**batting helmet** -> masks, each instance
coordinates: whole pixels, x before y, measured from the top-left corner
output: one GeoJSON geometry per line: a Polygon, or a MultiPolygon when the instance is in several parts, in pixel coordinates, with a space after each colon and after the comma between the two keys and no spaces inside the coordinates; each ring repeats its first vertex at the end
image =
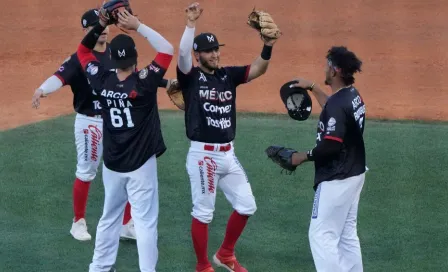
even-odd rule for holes
{"type": "Polygon", "coordinates": [[[289,116],[293,119],[298,121],[302,121],[306,120],[310,116],[312,108],[312,101],[310,96],[306,90],[299,87],[294,87],[290,85],[297,83],[297,81],[289,81],[282,86],[280,90],[280,95],[283,102],[288,112],[289,116]]]}

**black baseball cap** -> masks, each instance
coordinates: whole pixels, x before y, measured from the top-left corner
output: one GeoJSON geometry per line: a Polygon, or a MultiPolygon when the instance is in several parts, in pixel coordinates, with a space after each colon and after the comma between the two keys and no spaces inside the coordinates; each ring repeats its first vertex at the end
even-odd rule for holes
{"type": "Polygon", "coordinates": [[[281,99],[284,104],[289,116],[293,119],[300,121],[304,121],[310,116],[312,109],[312,102],[311,98],[308,93],[307,90],[300,87],[293,87],[292,84],[299,83],[295,80],[287,82],[281,86],[280,91],[280,95],[281,99]]]}
{"type": "Polygon", "coordinates": [[[193,50],[198,52],[202,51],[206,51],[211,49],[221,47],[219,46],[224,46],[224,44],[219,44],[217,37],[212,33],[206,32],[208,33],[201,33],[194,38],[193,50]]]}
{"type": "Polygon", "coordinates": [[[90,9],[84,13],[81,19],[81,24],[83,28],[87,28],[87,27],[96,25],[96,24],[99,20],[99,11],[96,9],[90,9]]]}
{"type": "Polygon", "coordinates": [[[129,36],[125,34],[119,34],[113,38],[110,43],[110,49],[111,57],[113,68],[117,68],[124,69],[129,67],[137,63],[137,59],[138,55],[135,43],[133,39],[129,36]]]}

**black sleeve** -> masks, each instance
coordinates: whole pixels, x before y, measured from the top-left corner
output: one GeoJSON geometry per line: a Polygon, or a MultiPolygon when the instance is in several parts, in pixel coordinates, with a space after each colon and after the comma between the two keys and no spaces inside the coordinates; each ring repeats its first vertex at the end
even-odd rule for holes
{"type": "Polygon", "coordinates": [[[340,151],[342,147],[342,143],[341,142],[328,139],[324,139],[322,142],[313,149],[307,152],[307,156],[308,160],[313,161],[329,161],[333,159],[340,151]]]}
{"type": "Polygon", "coordinates": [[[341,143],[344,142],[345,135],[347,126],[346,113],[345,109],[344,109],[343,105],[336,103],[338,101],[332,101],[326,105],[324,109],[324,118],[323,120],[325,128],[324,136],[323,138],[325,139],[337,141],[341,143]]]}
{"type": "MultiPolygon", "coordinates": [[[[146,91],[157,91],[157,89],[161,84],[164,80],[163,79],[166,73],[172,59],[172,55],[162,53],[158,53],[154,60],[151,63],[151,64],[145,67],[138,72],[138,76],[140,81],[140,86],[146,91]]],[[[166,85],[162,87],[166,87],[166,85]]]]}
{"type": "Polygon", "coordinates": [[[63,85],[70,85],[72,81],[72,78],[80,71],[79,68],[80,67],[79,62],[77,59],[76,55],[72,55],[66,59],[61,65],[57,71],[53,74],[57,77],[62,81],[63,85]]]}
{"type": "Polygon", "coordinates": [[[102,89],[106,79],[112,72],[108,70],[107,71],[93,53],[93,49],[100,35],[105,28],[98,23],[96,24],[92,30],[87,33],[78,47],[77,56],[82,68],[85,73],[90,84],[93,89],[96,90],[102,89]]]}
{"type": "Polygon", "coordinates": [[[245,65],[247,66],[231,66],[225,67],[225,69],[227,73],[232,80],[233,83],[235,87],[239,86],[241,84],[247,83],[247,81],[250,69],[250,65],[245,65]]]}

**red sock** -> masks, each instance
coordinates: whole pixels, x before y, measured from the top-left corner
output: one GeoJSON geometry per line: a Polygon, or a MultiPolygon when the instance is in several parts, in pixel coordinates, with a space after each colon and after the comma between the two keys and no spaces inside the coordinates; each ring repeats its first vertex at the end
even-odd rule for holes
{"type": "Polygon", "coordinates": [[[207,248],[208,244],[208,224],[203,223],[193,217],[191,228],[191,232],[194,248],[196,255],[197,259],[197,263],[196,270],[199,271],[211,266],[208,260],[207,248]]]}
{"type": "Polygon", "coordinates": [[[125,225],[130,221],[132,217],[131,216],[131,207],[129,202],[127,202],[124,213],[123,221],[123,225],[125,225]]]}
{"type": "Polygon", "coordinates": [[[223,242],[219,251],[219,255],[225,257],[229,257],[233,255],[236,242],[242,233],[245,227],[248,220],[248,216],[238,214],[235,210],[229,218],[226,230],[226,234],[223,242]]]}
{"type": "Polygon", "coordinates": [[[90,182],[84,182],[77,178],[76,179],[73,186],[73,205],[75,218],[75,222],[82,218],[85,218],[85,213],[87,204],[88,194],[90,186],[90,182]]]}

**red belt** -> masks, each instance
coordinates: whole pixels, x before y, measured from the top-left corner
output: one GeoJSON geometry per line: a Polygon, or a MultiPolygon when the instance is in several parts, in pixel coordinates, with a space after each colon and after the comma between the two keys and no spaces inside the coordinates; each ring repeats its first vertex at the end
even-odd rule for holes
{"type": "MultiPolygon", "coordinates": [[[[219,148],[218,152],[219,151],[223,151],[221,152],[229,151],[231,148],[231,144],[228,144],[224,145],[220,145],[219,148]]],[[[204,150],[211,151],[215,151],[215,146],[213,145],[206,145],[208,144],[204,145],[204,150]]]]}

